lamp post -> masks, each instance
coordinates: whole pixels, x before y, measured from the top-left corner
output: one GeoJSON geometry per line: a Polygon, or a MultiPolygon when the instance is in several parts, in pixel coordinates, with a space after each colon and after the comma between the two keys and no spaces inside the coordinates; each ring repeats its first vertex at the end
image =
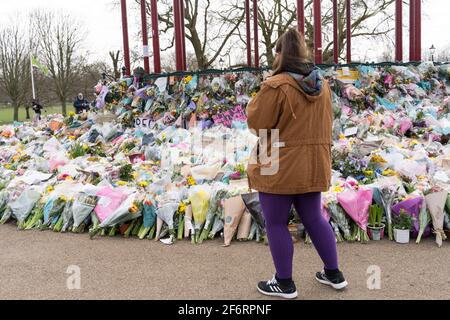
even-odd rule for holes
{"type": "Polygon", "coordinates": [[[221,70],[222,69],[224,69],[224,65],[225,61],[224,62],[223,58],[220,58],[219,62],[221,70]]]}
{"type": "Polygon", "coordinates": [[[433,63],[434,61],[434,56],[436,52],[436,47],[435,49],[434,45],[432,45],[429,50],[430,50],[432,61],[433,63]]]}

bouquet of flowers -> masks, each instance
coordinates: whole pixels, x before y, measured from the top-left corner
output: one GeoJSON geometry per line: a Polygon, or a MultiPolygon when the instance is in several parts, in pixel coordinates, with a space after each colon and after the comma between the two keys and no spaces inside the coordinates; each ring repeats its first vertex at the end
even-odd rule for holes
{"type": "MultiPolygon", "coordinates": [[[[349,222],[344,210],[341,206],[337,201],[333,201],[333,202],[328,203],[328,208],[329,212],[331,215],[332,222],[336,234],[336,226],[342,231],[344,235],[344,239],[348,241],[352,239],[351,231],[349,222]]],[[[338,241],[340,237],[336,237],[339,238],[338,241]]]]}
{"type": "Polygon", "coordinates": [[[213,185],[211,199],[209,205],[205,224],[202,232],[199,238],[199,243],[202,243],[208,236],[212,230],[212,228],[217,217],[223,216],[222,200],[228,195],[228,191],[225,184],[221,183],[216,183],[218,184],[213,185]]]}
{"type": "MultiPolygon", "coordinates": [[[[176,189],[175,191],[167,192],[161,196],[157,197],[157,202],[158,204],[156,213],[158,218],[165,223],[166,223],[169,229],[169,234],[170,236],[166,244],[172,244],[175,240],[174,216],[178,209],[181,200],[180,198],[180,194],[176,189]]],[[[157,228],[156,240],[160,240],[161,228],[157,228]]],[[[161,227],[161,221],[160,224],[161,227]]]]}
{"type": "Polygon", "coordinates": [[[448,195],[448,191],[437,192],[431,193],[425,196],[426,202],[431,214],[433,224],[434,232],[436,235],[436,242],[439,247],[442,247],[442,242],[447,239],[446,235],[443,230],[444,222],[444,209],[448,195]]]}
{"type": "Polygon", "coordinates": [[[18,197],[16,201],[10,203],[9,206],[11,210],[12,214],[17,220],[20,229],[23,229],[24,224],[29,215],[41,197],[41,193],[31,189],[26,190],[18,197]]]}
{"type": "MultiPolygon", "coordinates": [[[[259,199],[259,194],[257,193],[250,193],[248,194],[244,194],[243,193],[242,198],[247,209],[251,215],[255,226],[254,233],[255,231],[255,234],[258,229],[260,233],[264,234],[265,232],[265,222],[261,206],[259,199]]],[[[252,227],[250,230],[250,235],[248,236],[252,236],[252,229],[253,231],[252,227]]]]}
{"type": "Polygon", "coordinates": [[[375,192],[377,193],[379,192],[378,196],[374,197],[375,201],[380,203],[377,203],[382,206],[386,215],[387,223],[388,236],[391,241],[393,240],[393,231],[392,210],[392,206],[396,197],[398,189],[398,185],[394,184],[383,184],[378,186],[378,191],[375,192]]]}
{"type": "Polygon", "coordinates": [[[59,196],[55,195],[49,199],[45,205],[43,210],[44,216],[43,225],[41,225],[41,229],[49,228],[51,225],[55,225],[58,221],[61,214],[66,204],[67,199],[63,196],[59,196]]]}
{"type": "Polygon", "coordinates": [[[372,203],[373,195],[373,191],[369,189],[349,190],[339,193],[337,197],[338,201],[357,225],[353,234],[352,239],[362,242],[368,242],[369,238],[367,234],[367,229],[369,217],[369,208],[372,203]]]}
{"type": "MultiPolygon", "coordinates": [[[[71,209],[73,218],[73,230],[75,230],[80,227],[80,226],[91,214],[94,210],[98,202],[98,197],[94,195],[89,195],[83,192],[81,192],[76,196],[71,209]]],[[[66,221],[67,223],[67,218],[66,221]]]]}
{"type": "Polygon", "coordinates": [[[61,232],[65,232],[70,229],[73,225],[73,205],[74,201],[72,200],[68,200],[64,209],[62,213],[62,225],[61,232]]]}
{"type": "MultiPolygon", "coordinates": [[[[143,216],[143,229],[139,231],[138,236],[140,240],[144,239],[149,233],[149,237],[152,238],[155,230],[155,226],[157,218],[157,214],[156,212],[157,210],[155,205],[155,201],[152,197],[148,196],[144,199],[143,204],[143,208],[142,212],[143,216]]],[[[137,220],[132,220],[135,221],[137,220]]]]}
{"type": "Polygon", "coordinates": [[[195,186],[190,190],[189,195],[189,201],[191,202],[193,218],[194,222],[195,238],[195,243],[198,243],[201,231],[204,224],[205,224],[211,195],[211,190],[209,186],[203,185],[195,186]]]}
{"type": "Polygon", "coordinates": [[[117,228],[120,224],[134,220],[142,217],[142,208],[139,208],[136,203],[139,203],[138,197],[139,197],[137,193],[132,193],[134,194],[129,195],[126,200],[122,202],[118,208],[104,219],[103,221],[98,217],[101,222],[97,228],[92,228],[89,233],[92,240],[98,234],[107,228],[112,228],[112,232],[110,229],[110,235],[114,235],[117,228]]]}
{"type": "Polygon", "coordinates": [[[224,205],[225,215],[224,238],[225,242],[225,246],[230,246],[231,241],[235,234],[240,222],[245,210],[245,204],[241,196],[236,196],[225,201],[224,205]]]}
{"type": "Polygon", "coordinates": [[[431,217],[427,208],[427,207],[426,203],[423,203],[419,215],[419,231],[416,242],[418,245],[421,241],[422,237],[429,226],[431,222],[431,217]]]}

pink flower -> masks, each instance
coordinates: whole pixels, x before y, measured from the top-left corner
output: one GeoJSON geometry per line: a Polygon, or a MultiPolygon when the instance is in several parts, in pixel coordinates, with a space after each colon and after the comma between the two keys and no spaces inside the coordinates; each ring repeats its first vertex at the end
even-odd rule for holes
{"type": "Polygon", "coordinates": [[[403,135],[409,130],[413,127],[413,123],[411,119],[407,118],[403,118],[400,122],[400,131],[403,135]]]}

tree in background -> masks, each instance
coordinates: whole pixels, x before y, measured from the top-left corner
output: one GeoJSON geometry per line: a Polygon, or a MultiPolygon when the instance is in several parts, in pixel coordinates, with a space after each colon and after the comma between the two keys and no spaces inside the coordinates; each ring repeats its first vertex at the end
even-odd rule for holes
{"type": "MultiPolygon", "coordinates": [[[[278,38],[291,27],[297,26],[297,19],[296,2],[287,0],[274,0],[272,1],[259,1],[258,16],[259,26],[262,37],[261,41],[265,49],[261,56],[268,65],[272,65],[274,58],[274,49],[278,38]]],[[[352,18],[351,30],[352,32],[352,39],[364,37],[368,38],[389,37],[389,33],[394,29],[388,24],[393,20],[393,16],[387,10],[396,0],[354,0],[351,2],[352,18]]],[[[324,42],[323,57],[324,63],[333,63],[333,10],[331,1],[322,3],[322,26],[324,37],[324,42]]],[[[339,19],[338,28],[338,32],[339,54],[341,59],[345,59],[345,50],[347,42],[346,33],[346,10],[344,1],[338,1],[338,15],[339,19]]],[[[307,0],[305,3],[305,38],[310,48],[313,48],[313,36],[314,32],[313,19],[313,0],[307,0]]],[[[244,10],[243,0],[234,9],[244,10]]],[[[245,37],[239,34],[241,41],[245,44],[245,37]]]]}
{"type": "Polygon", "coordinates": [[[121,71],[119,66],[120,60],[120,51],[111,51],[110,50],[109,55],[112,61],[112,65],[113,69],[112,72],[113,80],[116,81],[121,78],[121,71]]]}
{"type": "MultiPolygon", "coordinates": [[[[208,69],[214,64],[224,55],[224,51],[231,51],[237,39],[233,40],[245,17],[245,11],[240,11],[235,9],[238,3],[243,2],[238,0],[227,1],[209,0],[184,0],[185,6],[185,20],[186,36],[187,42],[191,45],[194,52],[198,68],[201,69],[208,69]]],[[[161,36],[165,36],[162,51],[166,51],[174,46],[174,34],[173,0],[162,0],[158,2],[158,14],[161,27],[160,32],[161,36]]],[[[147,13],[150,18],[151,10],[150,5],[147,1],[147,13]]],[[[135,0],[138,10],[141,0],[135,0]]]]}
{"type": "Polygon", "coordinates": [[[24,30],[20,28],[18,24],[13,24],[0,31],[0,85],[11,101],[14,111],[14,121],[19,121],[19,108],[26,104],[30,91],[30,66],[29,43],[25,34],[24,30]]]}
{"type": "Polygon", "coordinates": [[[67,14],[44,11],[34,11],[30,16],[32,28],[36,34],[39,46],[40,58],[48,68],[50,76],[53,80],[55,92],[62,106],[62,111],[63,115],[67,115],[67,100],[69,96],[70,89],[76,79],[78,58],[77,54],[81,48],[80,48],[84,35],[77,22],[74,18],[67,14]]]}

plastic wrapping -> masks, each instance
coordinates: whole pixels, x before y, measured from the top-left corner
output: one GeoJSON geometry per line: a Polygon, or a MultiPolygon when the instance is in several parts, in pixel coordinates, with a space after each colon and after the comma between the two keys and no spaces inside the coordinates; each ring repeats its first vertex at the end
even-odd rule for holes
{"type": "Polygon", "coordinates": [[[74,228],[78,228],[85,219],[90,216],[96,206],[98,202],[98,197],[96,196],[89,195],[85,193],[81,193],[76,196],[71,209],[73,217],[74,222],[73,223],[74,228]]]}
{"type": "Polygon", "coordinates": [[[13,215],[19,223],[23,223],[28,217],[34,207],[41,197],[40,193],[32,189],[28,189],[23,192],[15,201],[10,203],[9,206],[11,210],[13,215]]]}

